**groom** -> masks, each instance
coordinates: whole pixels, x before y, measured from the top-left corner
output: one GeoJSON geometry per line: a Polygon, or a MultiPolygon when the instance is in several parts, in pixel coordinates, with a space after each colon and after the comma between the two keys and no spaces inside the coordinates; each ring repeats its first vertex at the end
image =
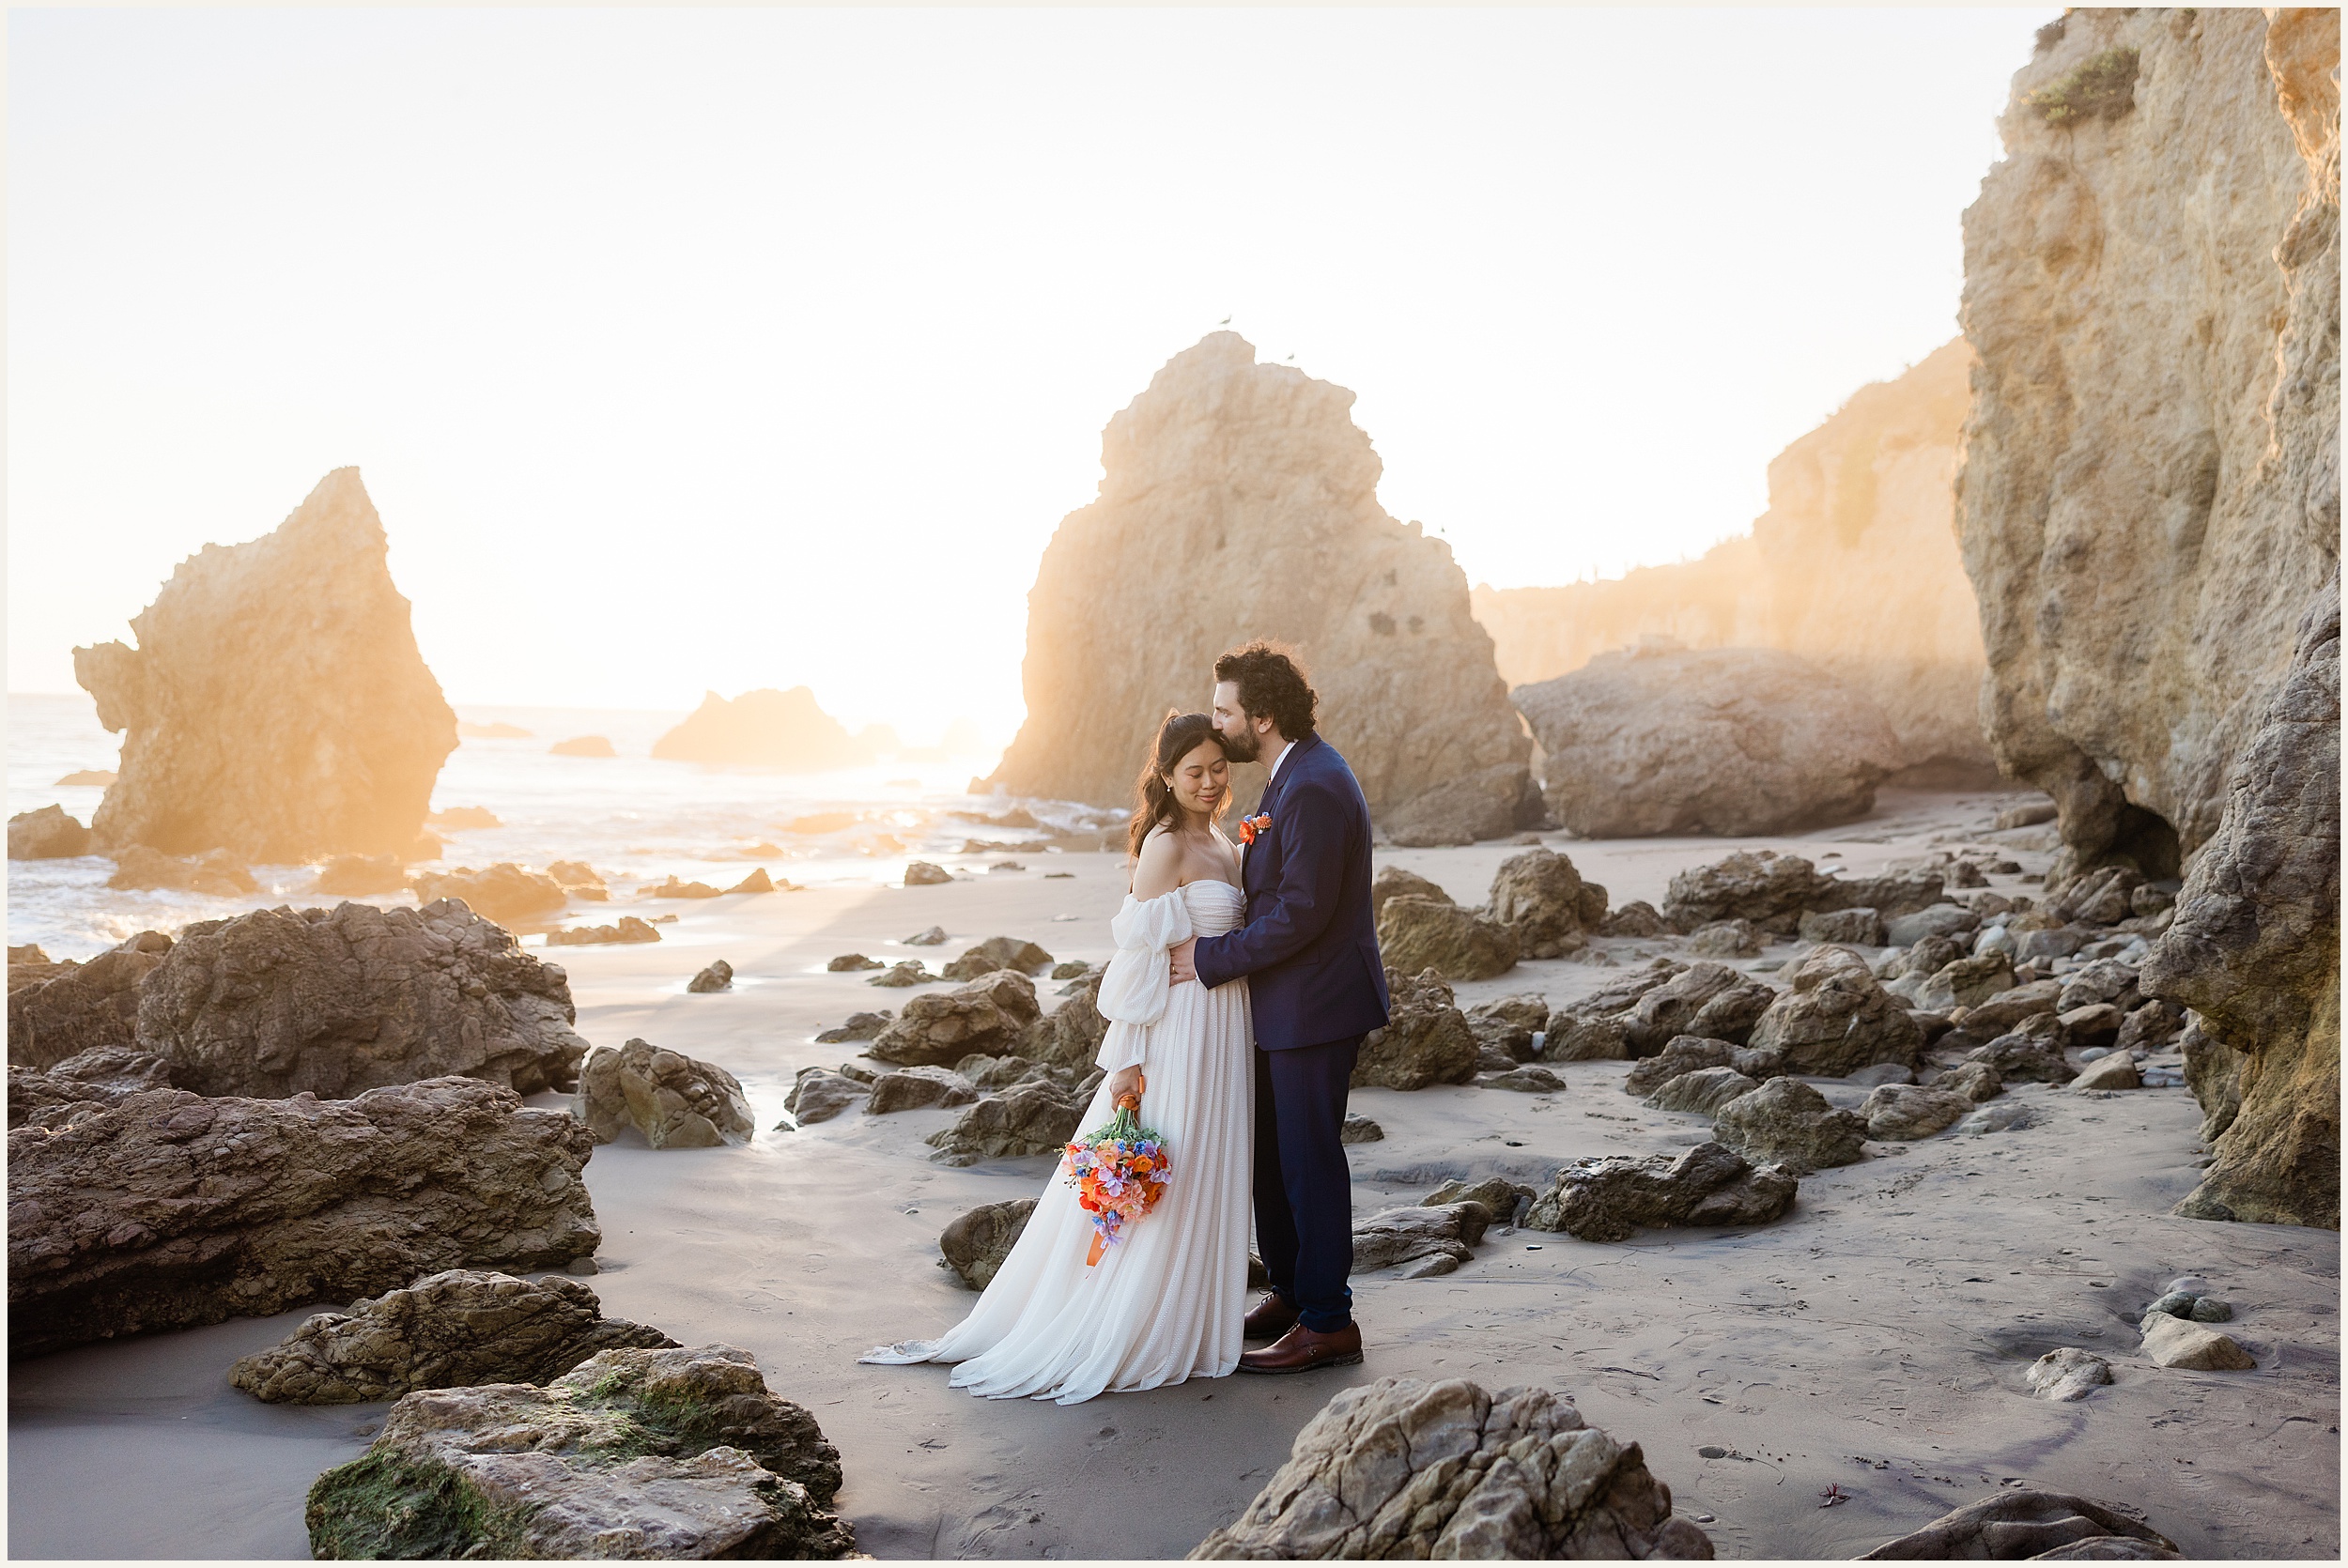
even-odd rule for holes
{"type": "Polygon", "coordinates": [[[1233,761],[1264,761],[1272,777],[1242,837],[1246,924],[1227,934],[1187,941],[1173,949],[1172,979],[1213,987],[1247,976],[1257,1043],[1254,1177],[1257,1236],[1273,1291],[1246,1315],[1245,1337],[1277,1342],[1241,1357],[1240,1372],[1278,1375],[1362,1360],[1362,1338],[1351,1314],[1351,1175],[1340,1136],[1352,1070],[1364,1036],[1388,1022],[1388,995],[1371,913],[1370,818],[1364,794],[1343,758],[1315,732],[1316,696],[1294,659],[1277,644],[1258,640],[1216,660],[1213,716],[1233,761]]]}

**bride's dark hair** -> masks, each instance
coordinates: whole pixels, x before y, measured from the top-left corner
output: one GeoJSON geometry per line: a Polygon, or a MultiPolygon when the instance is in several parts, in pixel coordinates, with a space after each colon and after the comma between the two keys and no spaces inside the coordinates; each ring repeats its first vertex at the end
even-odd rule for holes
{"type": "MultiPolygon", "coordinates": [[[[1180,760],[1203,742],[1213,741],[1220,747],[1224,740],[1209,715],[1202,713],[1181,714],[1168,709],[1136,782],[1136,800],[1129,830],[1129,856],[1137,858],[1146,838],[1161,823],[1178,820],[1180,808],[1167,776],[1180,760]]],[[[1217,817],[1228,806],[1228,793],[1215,808],[1217,817]]]]}

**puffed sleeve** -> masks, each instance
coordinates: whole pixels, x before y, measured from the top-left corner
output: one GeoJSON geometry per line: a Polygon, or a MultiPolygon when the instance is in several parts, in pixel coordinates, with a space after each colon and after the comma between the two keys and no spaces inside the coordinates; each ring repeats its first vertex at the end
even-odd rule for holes
{"type": "Polygon", "coordinates": [[[1169,948],[1193,935],[1187,904],[1179,889],[1155,899],[1141,901],[1129,895],[1110,927],[1117,950],[1104,971],[1095,1005],[1109,1024],[1095,1064],[1109,1072],[1143,1064],[1149,1029],[1164,1013],[1170,992],[1169,948]]]}

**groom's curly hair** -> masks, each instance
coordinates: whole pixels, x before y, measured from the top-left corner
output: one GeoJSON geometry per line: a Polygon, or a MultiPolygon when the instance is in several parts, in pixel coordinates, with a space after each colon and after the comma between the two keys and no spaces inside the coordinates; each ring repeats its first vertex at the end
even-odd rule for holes
{"type": "Polygon", "coordinates": [[[1295,651],[1285,644],[1267,639],[1258,639],[1223,653],[1214,664],[1215,680],[1235,684],[1241,709],[1252,717],[1270,717],[1289,741],[1300,741],[1315,732],[1317,698],[1295,651]]]}

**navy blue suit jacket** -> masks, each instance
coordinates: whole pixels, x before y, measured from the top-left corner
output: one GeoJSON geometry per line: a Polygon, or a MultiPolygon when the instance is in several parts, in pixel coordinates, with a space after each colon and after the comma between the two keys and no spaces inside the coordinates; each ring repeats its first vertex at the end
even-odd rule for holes
{"type": "Polygon", "coordinates": [[[1240,930],[1197,941],[1193,961],[1199,983],[1212,988],[1244,976],[1250,979],[1252,1013],[1258,1046],[1274,1051],[1322,1044],[1360,1036],[1387,1023],[1389,998],[1371,910],[1371,818],[1359,784],[1338,752],[1316,733],[1293,744],[1256,811],[1271,815],[1271,824],[1244,853],[1244,924],[1240,930]]]}

